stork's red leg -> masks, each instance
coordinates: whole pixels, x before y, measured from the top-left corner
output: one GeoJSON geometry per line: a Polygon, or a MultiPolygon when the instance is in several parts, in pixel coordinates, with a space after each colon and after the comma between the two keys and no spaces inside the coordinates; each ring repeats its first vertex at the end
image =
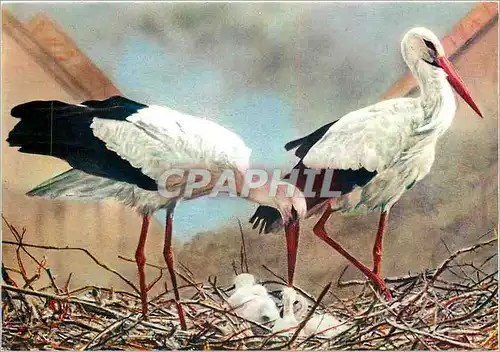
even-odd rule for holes
{"type": "Polygon", "coordinates": [[[285,230],[286,239],[287,247],[288,269],[288,286],[291,287],[293,286],[293,282],[296,263],[298,243],[299,233],[299,221],[294,221],[286,225],[285,230]]]}
{"type": "Polygon", "coordinates": [[[143,216],[142,226],[139,241],[136,251],[135,256],[138,269],[140,289],[141,300],[142,306],[142,313],[146,318],[148,313],[147,298],[147,288],[145,272],[145,267],[146,259],[144,251],[148,230],[150,220],[150,216],[143,216]]]}
{"type": "Polygon", "coordinates": [[[380,218],[379,225],[376,238],[373,249],[373,255],[374,265],[373,270],[374,274],[379,275],[380,271],[382,255],[382,240],[386,230],[388,221],[389,210],[381,212],[380,218]]]}
{"type": "Polygon", "coordinates": [[[332,213],[333,211],[328,206],[324,213],[318,222],[313,228],[313,232],[352,263],[355,266],[366,275],[369,279],[373,281],[378,288],[382,291],[386,299],[389,300],[392,298],[390,293],[383,280],[379,276],[374,273],[367,267],[360,262],[349,253],[336,241],[329,237],[324,227],[326,222],[332,213]]]}
{"type": "Polygon", "coordinates": [[[187,330],[184,314],[182,307],[180,303],[180,297],[177,284],[176,277],[174,269],[173,254],[173,249],[171,248],[172,240],[173,210],[167,210],[166,222],[165,237],[164,249],[163,253],[171,279],[173,289],[174,293],[175,303],[179,318],[181,327],[182,330],[187,330]]]}

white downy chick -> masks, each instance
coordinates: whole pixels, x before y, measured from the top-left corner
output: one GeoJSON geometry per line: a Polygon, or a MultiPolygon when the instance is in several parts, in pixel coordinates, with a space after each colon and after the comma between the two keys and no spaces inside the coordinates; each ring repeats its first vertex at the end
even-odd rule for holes
{"type": "MultiPolygon", "coordinates": [[[[300,295],[292,288],[287,287],[283,289],[283,295],[282,299],[283,305],[283,317],[278,320],[273,328],[274,332],[298,326],[299,322],[306,317],[308,306],[306,299],[300,295]]],[[[301,332],[301,336],[307,337],[314,334],[321,337],[332,338],[347,330],[349,326],[343,323],[332,315],[328,313],[321,314],[315,313],[307,322],[301,332]]]]}
{"type": "Polygon", "coordinates": [[[235,289],[234,293],[229,297],[228,302],[237,314],[249,320],[260,323],[264,323],[276,320],[279,316],[279,312],[274,301],[272,299],[264,286],[255,284],[255,279],[253,275],[245,273],[239,275],[234,279],[235,289]]]}
{"type": "Polygon", "coordinates": [[[275,333],[281,332],[283,334],[288,334],[294,331],[286,331],[298,326],[298,321],[294,313],[294,304],[297,295],[294,289],[289,287],[285,287],[282,291],[282,296],[283,312],[282,316],[275,321],[272,331],[275,333]]]}

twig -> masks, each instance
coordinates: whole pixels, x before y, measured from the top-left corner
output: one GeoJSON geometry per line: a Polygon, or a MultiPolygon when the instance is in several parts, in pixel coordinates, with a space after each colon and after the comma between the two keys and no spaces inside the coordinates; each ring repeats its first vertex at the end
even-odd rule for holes
{"type": "MultiPolygon", "coordinates": [[[[121,313],[112,310],[83,300],[72,298],[65,297],[43,292],[40,292],[17,288],[12,286],[6,285],[2,285],[2,289],[34,296],[42,297],[69,303],[81,305],[98,313],[106,316],[112,318],[124,318],[125,316],[121,313]]],[[[159,325],[148,322],[142,321],[139,323],[144,326],[149,327],[163,331],[170,331],[159,325]]]]}
{"type": "Polygon", "coordinates": [[[44,269],[50,281],[51,285],[57,293],[59,289],[51,273],[50,268],[45,268],[45,259],[41,262],[34,257],[25,247],[25,244],[22,242],[27,229],[23,228],[21,235],[18,231],[14,226],[10,224],[2,214],[2,218],[11,233],[17,241],[18,246],[16,250],[16,255],[20,272],[22,276],[25,281],[25,287],[30,287],[32,282],[39,278],[41,269],[44,269]],[[28,279],[20,254],[20,248],[37,264],[38,268],[38,276],[34,276],[30,279],[28,279]]]}
{"type": "Polygon", "coordinates": [[[276,274],[270,269],[265,265],[263,263],[262,267],[274,276],[275,277],[282,281],[280,282],[286,284],[287,282],[284,277],[280,276],[276,274]]]}
{"type": "MultiPolygon", "coordinates": [[[[149,263],[148,264],[146,261],[145,266],[155,268],[161,270],[165,270],[168,268],[166,267],[149,263]]],[[[135,259],[133,259],[120,255],[116,256],[120,259],[128,262],[137,263],[135,259]]]]}
{"type": "Polygon", "coordinates": [[[434,333],[429,333],[396,323],[393,319],[386,319],[387,323],[401,330],[406,331],[412,332],[413,334],[420,335],[432,338],[449,344],[456,347],[460,347],[470,349],[478,348],[475,346],[471,346],[470,344],[466,344],[459,341],[452,340],[438,334],[434,333]]]}
{"type": "MultiPolygon", "coordinates": [[[[82,348],[82,350],[86,350],[97,347],[97,346],[101,345],[103,341],[100,341],[104,336],[109,335],[114,331],[119,328],[124,324],[126,320],[130,319],[131,315],[130,315],[117,320],[106,327],[106,328],[99,332],[99,334],[94,337],[87,345],[82,348]]],[[[141,316],[139,315],[135,314],[139,317],[141,316]]]]}
{"type": "Polygon", "coordinates": [[[450,323],[459,321],[464,320],[472,316],[486,306],[497,294],[496,289],[495,291],[491,293],[485,301],[478,305],[475,309],[468,313],[462,316],[456,318],[450,319],[443,321],[440,322],[440,324],[450,324],[450,323]]]}
{"type": "Polygon", "coordinates": [[[71,273],[68,276],[68,278],[64,286],[64,291],[67,295],[69,291],[69,284],[72,277],[73,272],[69,272],[71,273]]]}
{"type": "Polygon", "coordinates": [[[303,320],[299,325],[296,331],[288,343],[288,348],[292,344],[299,335],[302,330],[313,315],[315,311],[318,307],[326,294],[329,290],[331,286],[330,282],[322,291],[318,297],[318,298],[309,312],[303,320]]]}
{"type": "MultiPolygon", "coordinates": [[[[51,250],[58,250],[79,251],[83,252],[93,260],[97,265],[110,272],[116,275],[131,287],[136,293],[140,293],[139,291],[133,283],[118,272],[100,261],[92,254],[87,250],[83,248],[77,247],[73,247],[65,246],[67,247],[62,247],[47,245],[37,245],[33,244],[23,243],[23,246],[27,247],[44,249],[51,250]]],[[[15,245],[19,244],[15,242],[7,240],[2,241],[3,244],[15,245]]]]}
{"type": "Polygon", "coordinates": [[[249,273],[248,265],[246,247],[243,229],[242,226],[240,219],[238,218],[237,220],[240,232],[242,244],[241,243],[240,254],[240,261],[242,273],[243,272],[249,273]]]}
{"type": "Polygon", "coordinates": [[[478,249],[485,246],[490,245],[497,241],[497,238],[493,238],[489,240],[475,245],[470,247],[461,249],[456,251],[441,264],[437,267],[430,281],[434,281],[446,268],[446,266],[458,256],[465,253],[477,250],[478,249]]]}

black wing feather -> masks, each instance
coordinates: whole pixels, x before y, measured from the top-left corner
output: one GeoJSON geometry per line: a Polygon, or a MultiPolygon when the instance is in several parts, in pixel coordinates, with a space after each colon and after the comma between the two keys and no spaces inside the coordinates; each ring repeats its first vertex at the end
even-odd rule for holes
{"type": "Polygon", "coordinates": [[[148,190],[156,190],[157,186],[155,181],[144,174],[114,152],[108,149],[103,141],[95,137],[90,126],[95,117],[106,119],[122,120],[148,106],[119,96],[115,96],[102,101],[90,100],[78,105],[70,104],[58,101],[32,101],[14,107],[11,111],[11,116],[21,119],[9,134],[7,141],[12,147],[22,147],[18,150],[24,153],[46,155],[53,156],[67,161],[72,167],[94,175],[133,184],[148,190]]]}
{"type": "Polygon", "coordinates": [[[298,158],[303,159],[308,152],[312,147],[315,144],[325,135],[328,130],[336,121],[334,121],[323,126],[306,136],[289,142],[284,146],[287,151],[297,148],[295,154],[298,158]]]}

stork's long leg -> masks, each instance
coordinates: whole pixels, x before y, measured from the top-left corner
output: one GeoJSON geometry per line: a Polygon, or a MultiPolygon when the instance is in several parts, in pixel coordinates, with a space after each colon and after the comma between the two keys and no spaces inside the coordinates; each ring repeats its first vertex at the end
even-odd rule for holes
{"type": "Polygon", "coordinates": [[[297,252],[299,235],[299,221],[294,221],[286,225],[285,230],[286,239],[287,247],[288,269],[288,286],[293,287],[294,274],[296,265],[297,252]]]}
{"type": "Polygon", "coordinates": [[[142,226],[139,241],[136,251],[135,256],[138,269],[140,289],[141,300],[142,306],[142,314],[146,317],[148,312],[147,299],[147,288],[145,272],[145,267],[146,259],[144,251],[150,220],[150,216],[143,216],[142,226]]]}
{"type": "Polygon", "coordinates": [[[391,300],[391,295],[383,280],[378,275],[373,272],[367,267],[360,262],[349,253],[336,241],[329,237],[324,227],[326,222],[332,213],[333,212],[331,208],[327,207],[324,213],[316,225],[314,226],[313,231],[315,234],[323,240],[347,259],[361,271],[370,279],[371,279],[382,292],[387,300],[391,300]]]}
{"type": "Polygon", "coordinates": [[[388,221],[389,209],[381,212],[379,224],[376,238],[373,249],[373,257],[374,265],[373,270],[374,274],[379,275],[380,271],[382,256],[382,240],[387,228],[388,221]]]}
{"type": "Polygon", "coordinates": [[[182,307],[180,303],[180,297],[177,284],[176,275],[174,270],[173,253],[173,249],[171,248],[172,240],[173,214],[173,210],[167,209],[165,236],[164,250],[163,253],[171,279],[173,289],[174,293],[175,303],[180,321],[181,329],[187,330],[184,314],[182,307]]]}

